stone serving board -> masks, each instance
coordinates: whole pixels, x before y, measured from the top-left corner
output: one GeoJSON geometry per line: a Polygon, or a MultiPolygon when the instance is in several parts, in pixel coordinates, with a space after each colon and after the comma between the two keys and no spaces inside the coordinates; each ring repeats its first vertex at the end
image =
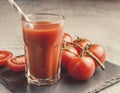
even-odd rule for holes
{"type": "MultiPolygon", "coordinates": [[[[86,81],[77,81],[73,79],[69,76],[67,72],[63,72],[61,73],[61,77],[60,81],[55,84],[51,86],[45,86],[40,87],[32,85],[27,84],[26,78],[25,77],[25,73],[15,73],[10,70],[6,67],[4,67],[0,68],[0,83],[5,87],[4,90],[7,89],[12,93],[94,93],[99,92],[99,91],[104,89],[120,81],[120,67],[111,63],[107,61],[105,62],[106,70],[104,71],[99,68],[96,70],[93,77],[86,81]]],[[[9,93],[7,90],[6,93],[9,93]]]]}

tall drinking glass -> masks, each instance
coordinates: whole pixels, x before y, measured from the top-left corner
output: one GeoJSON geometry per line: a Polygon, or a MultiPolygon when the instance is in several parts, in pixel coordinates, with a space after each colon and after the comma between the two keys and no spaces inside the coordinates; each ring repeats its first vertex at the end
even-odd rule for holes
{"type": "Polygon", "coordinates": [[[61,52],[61,47],[63,39],[63,30],[64,16],[57,15],[57,14],[44,13],[41,13],[37,14],[30,14],[26,16],[29,18],[30,22],[26,21],[23,17],[22,22],[23,34],[25,51],[25,55],[27,63],[26,66],[26,74],[28,83],[40,86],[41,85],[51,85],[58,81],[60,78],[60,70],[61,52]]]}

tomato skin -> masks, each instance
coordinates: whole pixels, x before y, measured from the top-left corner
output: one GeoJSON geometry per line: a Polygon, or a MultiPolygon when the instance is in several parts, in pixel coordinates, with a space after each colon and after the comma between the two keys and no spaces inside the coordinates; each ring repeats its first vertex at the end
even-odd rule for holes
{"type": "Polygon", "coordinates": [[[9,51],[4,50],[0,50],[0,66],[5,66],[7,64],[7,60],[13,56],[13,54],[9,51]]]}
{"type": "Polygon", "coordinates": [[[70,34],[66,33],[64,33],[63,40],[67,42],[72,42],[72,36],[70,34]]]}
{"type": "MultiPolygon", "coordinates": [[[[98,44],[92,44],[88,50],[94,55],[102,62],[100,63],[104,63],[106,58],[106,54],[104,48],[98,44]]],[[[97,60],[94,60],[95,66],[95,68],[98,68],[99,66],[97,62],[95,61],[97,60]]]]}
{"type": "MultiPolygon", "coordinates": [[[[81,39],[83,38],[79,39],[81,38],[74,40],[73,42],[79,45],[84,49],[85,48],[87,44],[91,44],[91,41],[85,38],[81,39]]],[[[79,48],[75,46],[75,47],[78,52],[78,54],[81,54],[82,53],[82,49],[79,48]]]]}
{"type": "Polygon", "coordinates": [[[26,63],[25,60],[25,56],[16,56],[18,57],[10,58],[7,63],[7,64],[10,69],[15,72],[21,72],[25,71],[25,67],[26,63]]]}
{"type": "Polygon", "coordinates": [[[71,60],[75,57],[77,56],[74,54],[78,54],[77,50],[73,47],[72,46],[68,46],[67,49],[69,50],[62,49],[62,53],[61,66],[62,70],[67,70],[68,65],[70,61],[71,60]]]}
{"type": "Polygon", "coordinates": [[[68,66],[68,71],[71,77],[77,80],[86,80],[92,77],[95,71],[95,65],[93,59],[89,57],[83,57],[85,56],[81,57],[78,57],[71,60],[68,66]]]}

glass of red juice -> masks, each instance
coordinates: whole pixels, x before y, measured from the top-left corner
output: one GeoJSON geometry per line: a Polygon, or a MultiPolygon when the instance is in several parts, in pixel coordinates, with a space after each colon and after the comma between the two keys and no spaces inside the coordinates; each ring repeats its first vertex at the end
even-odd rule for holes
{"type": "Polygon", "coordinates": [[[64,16],[55,14],[45,13],[39,13],[37,14],[31,14],[27,15],[30,21],[29,22],[22,18],[23,38],[24,39],[25,55],[27,63],[26,66],[26,75],[28,83],[40,86],[43,85],[51,85],[58,81],[60,78],[60,72],[61,66],[60,68],[61,60],[61,47],[63,40],[63,36],[64,32],[63,32],[64,16]]]}

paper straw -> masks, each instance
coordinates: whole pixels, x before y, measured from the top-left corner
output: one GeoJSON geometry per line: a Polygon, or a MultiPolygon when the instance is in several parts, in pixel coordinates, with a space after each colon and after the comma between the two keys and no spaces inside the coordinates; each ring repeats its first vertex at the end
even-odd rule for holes
{"type": "Polygon", "coordinates": [[[30,21],[23,11],[22,10],[15,2],[14,0],[8,0],[8,1],[15,10],[19,13],[22,18],[25,18],[26,21],[30,21]]]}

